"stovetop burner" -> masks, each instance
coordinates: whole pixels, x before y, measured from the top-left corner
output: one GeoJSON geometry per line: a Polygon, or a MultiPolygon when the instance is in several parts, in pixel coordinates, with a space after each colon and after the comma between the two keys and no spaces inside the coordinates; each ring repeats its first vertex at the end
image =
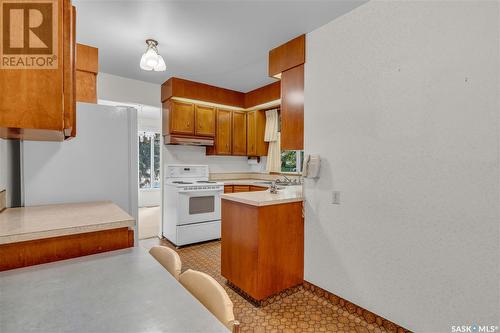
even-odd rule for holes
{"type": "Polygon", "coordinates": [[[212,184],[217,182],[214,181],[198,181],[195,183],[201,183],[212,184]]]}
{"type": "Polygon", "coordinates": [[[186,184],[192,184],[192,182],[178,181],[174,181],[171,183],[176,184],[181,184],[185,185],[186,184]]]}

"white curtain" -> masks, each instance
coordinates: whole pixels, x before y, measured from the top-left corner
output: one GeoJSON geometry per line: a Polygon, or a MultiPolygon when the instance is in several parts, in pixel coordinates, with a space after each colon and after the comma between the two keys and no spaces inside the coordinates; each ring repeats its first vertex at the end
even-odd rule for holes
{"type": "Polygon", "coordinates": [[[266,111],[266,121],[265,136],[264,140],[269,142],[267,161],[266,170],[268,172],[281,172],[281,161],[280,138],[280,133],[278,132],[279,120],[278,111],[275,109],[266,111]]]}

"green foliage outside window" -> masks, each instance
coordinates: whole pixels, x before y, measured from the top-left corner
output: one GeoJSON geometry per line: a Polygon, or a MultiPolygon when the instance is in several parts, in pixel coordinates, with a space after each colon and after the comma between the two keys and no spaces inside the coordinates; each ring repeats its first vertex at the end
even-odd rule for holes
{"type": "Polygon", "coordinates": [[[139,134],[139,186],[141,189],[154,188],[160,188],[160,133],[143,133],[145,132],[139,134]]]}

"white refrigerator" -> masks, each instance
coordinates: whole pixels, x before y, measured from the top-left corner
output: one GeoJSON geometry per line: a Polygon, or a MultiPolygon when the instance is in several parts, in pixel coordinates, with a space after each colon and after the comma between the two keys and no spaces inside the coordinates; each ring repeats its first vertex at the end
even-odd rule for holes
{"type": "Polygon", "coordinates": [[[77,133],[75,138],[61,142],[46,142],[24,141],[21,148],[22,190],[22,197],[24,206],[63,203],[83,202],[109,200],[117,204],[137,220],[138,214],[138,175],[137,110],[130,107],[117,107],[83,103],[77,103],[77,133]]]}

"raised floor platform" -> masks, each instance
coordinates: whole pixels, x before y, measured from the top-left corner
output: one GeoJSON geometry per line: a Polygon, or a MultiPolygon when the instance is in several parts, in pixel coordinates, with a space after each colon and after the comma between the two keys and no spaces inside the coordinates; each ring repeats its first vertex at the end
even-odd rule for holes
{"type": "Polygon", "coordinates": [[[66,259],[129,247],[133,246],[135,220],[113,202],[92,202],[85,203],[50,205],[15,208],[8,209],[0,214],[0,271],[66,259]]]}

